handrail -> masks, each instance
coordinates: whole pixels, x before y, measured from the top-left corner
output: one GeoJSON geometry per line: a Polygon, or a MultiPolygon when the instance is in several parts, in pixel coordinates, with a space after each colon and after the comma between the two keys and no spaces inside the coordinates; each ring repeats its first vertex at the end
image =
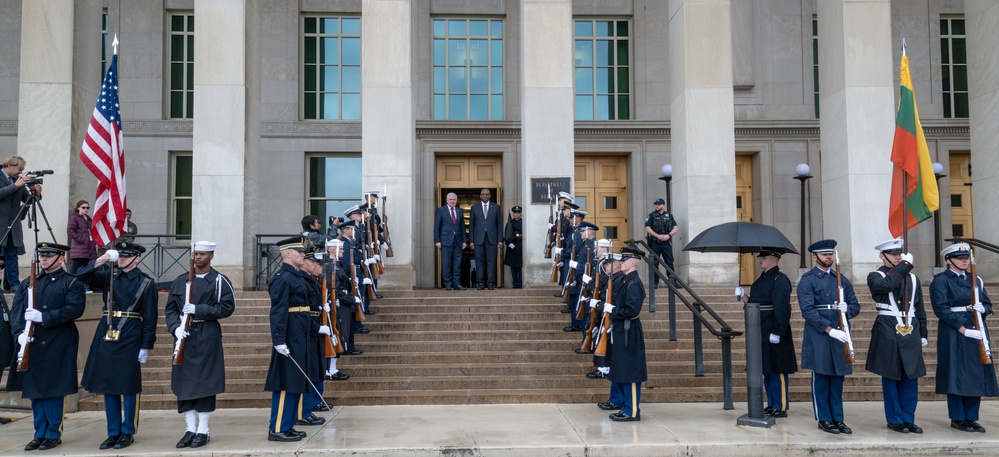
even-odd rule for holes
{"type": "Polygon", "coordinates": [[[963,242],[967,243],[970,245],[980,247],[989,251],[999,254],[999,246],[991,243],[974,238],[966,238],[959,236],[955,236],[955,237],[944,240],[947,241],[956,243],[963,242]]]}
{"type": "Polygon", "coordinates": [[[254,262],[255,280],[254,282],[255,290],[266,290],[269,284],[270,279],[276,274],[282,263],[280,253],[276,245],[276,241],[302,234],[300,233],[295,234],[259,234],[255,235],[255,252],[260,253],[255,258],[254,262]],[[264,242],[262,238],[274,238],[275,242],[264,242]]]}

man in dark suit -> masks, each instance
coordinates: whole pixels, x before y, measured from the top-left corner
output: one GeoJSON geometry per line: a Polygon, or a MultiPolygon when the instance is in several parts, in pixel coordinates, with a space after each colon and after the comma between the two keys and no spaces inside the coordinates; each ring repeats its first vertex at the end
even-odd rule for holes
{"type": "Polygon", "coordinates": [[[32,183],[31,176],[21,176],[26,164],[25,160],[18,156],[12,156],[2,161],[0,175],[0,237],[9,230],[7,237],[0,241],[0,247],[7,266],[4,289],[10,291],[19,284],[18,273],[18,255],[25,253],[20,219],[15,219],[18,215],[22,202],[28,201],[32,187],[40,200],[41,196],[41,185],[32,183]]]}
{"type": "Polygon", "coordinates": [[[481,290],[485,287],[494,289],[496,282],[496,262],[499,248],[503,246],[501,215],[499,204],[490,203],[491,193],[489,189],[482,189],[480,193],[480,202],[473,205],[470,211],[470,234],[472,238],[472,248],[474,253],[477,283],[477,289],[481,290]]]}
{"type": "Polygon", "coordinates": [[[446,199],[448,204],[437,209],[434,226],[434,242],[436,247],[441,249],[442,267],[442,283],[446,290],[463,290],[460,280],[462,250],[466,247],[464,218],[461,208],[457,207],[457,196],[453,193],[448,193],[446,199]]]}

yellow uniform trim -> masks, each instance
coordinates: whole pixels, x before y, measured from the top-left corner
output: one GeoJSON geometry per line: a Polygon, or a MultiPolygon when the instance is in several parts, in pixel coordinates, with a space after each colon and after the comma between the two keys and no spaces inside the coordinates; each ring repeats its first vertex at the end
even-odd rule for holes
{"type": "Polygon", "coordinates": [[[280,393],[278,408],[276,416],[274,433],[281,433],[280,427],[282,422],[282,416],[284,408],[285,401],[286,391],[282,390],[280,393]]]}
{"type": "Polygon", "coordinates": [[[307,312],[311,311],[310,307],[306,306],[301,306],[297,307],[290,307],[287,312],[307,312]]]}
{"type": "Polygon", "coordinates": [[[789,375],[781,373],[783,374],[779,374],[781,389],[780,395],[781,401],[781,408],[784,412],[788,410],[787,386],[788,376],[789,375]]]}
{"type": "Polygon", "coordinates": [[[141,408],[140,409],[141,394],[137,393],[135,395],[136,400],[135,401],[135,409],[134,413],[135,421],[134,425],[136,433],[138,432],[139,420],[140,415],[139,415],[141,408]]]}
{"type": "Polygon", "coordinates": [[[637,387],[636,383],[631,383],[631,402],[632,406],[631,417],[636,417],[638,409],[639,409],[637,391],[637,387]]]}

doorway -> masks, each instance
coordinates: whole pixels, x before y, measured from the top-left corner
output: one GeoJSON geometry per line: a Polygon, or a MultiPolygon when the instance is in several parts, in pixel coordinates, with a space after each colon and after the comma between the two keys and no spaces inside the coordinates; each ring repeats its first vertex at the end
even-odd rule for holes
{"type": "Polygon", "coordinates": [[[617,157],[582,157],[576,156],[574,176],[575,182],[575,203],[590,214],[585,219],[599,227],[599,238],[610,239],[615,247],[623,247],[623,240],[630,239],[627,215],[627,158],[623,156],[617,157]]]}
{"type": "MultiPolygon", "coordinates": [[[[436,191],[437,207],[446,205],[446,194],[454,192],[457,196],[457,206],[463,210],[466,232],[466,240],[470,240],[468,229],[471,206],[480,201],[479,195],[482,188],[489,189],[492,195],[492,202],[499,204],[502,200],[502,162],[500,156],[485,156],[470,158],[447,156],[438,156],[436,169],[437,181],[436,191]]],[[[473,251],[467,247],[462,254],[462,261],[460,283],[466,288],[475,286],[475,277],[473,251]]],[[[497,287],[502,287],[504,281],[503,252],[501,248],[497,257],[497,287]]],[[[439,249],[435,255],[436,287],[441,288],[441,257],[439,249]]],[[[501,207],[503,211],[501,225],[505,226],[509,209],[501,207]]]]}
{"type": "Polygon", "coordinates": [[[971,155],[967,152],[954,153],[950,152],[950,190],[952,229],[952,236],[974,238],[972,172],[971,155]]]}
{"type": "MultiPolygon", "coordinates": [[[[752,156],[746,155],[736,155],[735,159],[736,199],[737,220],[741,222],[753,222],[753,179],[752,156]]],[[[753,284],[755,277],[755,261],[753,253],[739,254],[740,274],[740,285],[753,284]]]]}

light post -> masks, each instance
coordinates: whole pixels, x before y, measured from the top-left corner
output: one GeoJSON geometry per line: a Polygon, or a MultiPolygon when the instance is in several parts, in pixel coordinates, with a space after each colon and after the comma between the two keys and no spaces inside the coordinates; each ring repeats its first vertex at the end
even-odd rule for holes
{"type": "Polygon", "coordinates": [[[672,171],[672,167],[670,164],[666,164],[661,167],[661,174],[662,176],[657,179],[664,181],[666,185],[666,212],[672,213],[671,204],[671,189],[672,171]]]}
{"type": "MultiPolygon", "coordinates": [[[[939,207],[934,213],[934,242],[935,248],[934,255],[936,268],[941,268],[942,266],[940,259],[941,245],[941,222],[939,213],[940,211],[939,207]]],[[[946,177],[943,173],[944,169],[943,165],[938,162],[934,162],[932,165],[933,170],[938,189],[938,195],[940,194],[939,189],[939,182],[941,178],[946,177]]]]}
{"type": "MultiPolygon", "coordinates": [[[[670,276],[667,281],[669,290],[668,298],[669,316],[669,341],[676,341],[676,299],[674,291],[673,276],[670,276]]],[[[657,179],[664,181],[666,187],[666,212],[672,214],[671,193],[672,168],[671,164],[664,164],[661,168],[661,177],[657,179]]],[[[650,299],[650,312],[655,312],[654,288],[651,288],[649,293],[650,299]]],[[[660,259],[656,254],[651,253],[654,257],[657,266],[660,259]]],[[[650,287],[654,284],[654,278],[649,277],[650,287]]],[[[658,272],[653,273],[658,274],[658,272]]]]}
{"type": "Polygon", "coordinates": [[[809,165],[805,163],[798,164],[795,170],[797,175],[793,178],[801,182],[801,199],[800,212],[801,216],[800,243],[800,268],[806,268],[805,257],[806,227],[808,220],[806,217],[806,181],[811,178],[809,165]]]}

